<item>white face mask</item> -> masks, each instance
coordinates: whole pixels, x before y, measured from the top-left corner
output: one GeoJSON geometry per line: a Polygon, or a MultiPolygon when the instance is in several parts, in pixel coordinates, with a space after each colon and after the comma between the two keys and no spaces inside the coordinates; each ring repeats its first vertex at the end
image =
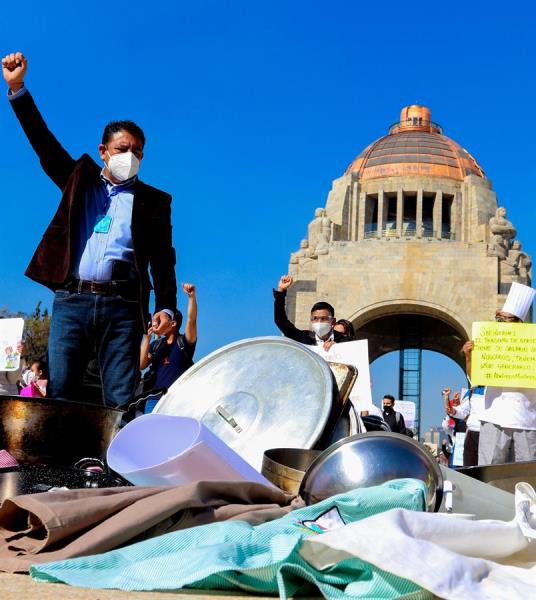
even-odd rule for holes
{"type": "Polygon", "coordinates": [[[136,175],[139,171],[140,161],[131,151],[110,155],[108,151],[107,151],[109,159],[107,165],[107,167],[113,179],[120,182],[127,180],[136,175]]]}
{"type": "Polygon", "coordinates": [[[311,325],[313,330],[318,336],[322,338],[330,333],[332,329],[332,327],[331,323],[323,322],[315,322],[311,325]]]}

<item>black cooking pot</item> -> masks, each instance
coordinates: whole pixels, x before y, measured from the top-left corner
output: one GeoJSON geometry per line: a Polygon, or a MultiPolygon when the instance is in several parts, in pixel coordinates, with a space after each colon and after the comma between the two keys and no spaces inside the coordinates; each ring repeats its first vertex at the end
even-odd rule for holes
{"type": "Polygon", "coordinates": [[[81,458],[89,456],[104,459],[108,447],[119,428],[123,411],[98,405],[63,400],[32,398],[17,396],[0,396],[0,449],[6,449],[20,464],[72,465],[81,458]]]}
{"type": "Polygon", "coordinates": [[[0,468],[0,503],[9,498],[24,494],[30,494],[48,491],[52,488],[61,488],[65,487],[70,489],[116,487],[121,486],[130,486],[131,484],[118,475],[107,471],[102,462],[91,459],[80,461],[80,466],[69,467],[38,465],[22,465],[18,467],[0,468]],[[102,467],[100,472],[91,470],[91,465],[98,464],[102,467]]]}

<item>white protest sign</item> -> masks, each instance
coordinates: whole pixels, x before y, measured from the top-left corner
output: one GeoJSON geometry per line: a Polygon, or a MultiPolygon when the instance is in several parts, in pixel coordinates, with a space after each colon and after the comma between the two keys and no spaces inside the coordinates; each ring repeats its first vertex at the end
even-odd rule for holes
{"type": "Polygon", "coordinates": [[[459,432],[455,434],[453,455],[452,462],[452,466],[463,466],[463,459],[465,438],[466,434],[459,432]]]}
{"type": "Polygon", "coordinates": [[[411,429],[415,427],[416,407],[415,403],[411,401],[395,400],[394,410],[402,414],[406,427],[411,429]]]}
{"type": "Polygon", "coordinates": [[[23,318],[14,318],[12,319],[0,319],[0,371],[15,371],[19,369],[20,363],[20,354],[18,350],[18,346],[22,340],[22,336],[24,324],[23,318]]]}
{"type": "Polygon", "coordinates": [[[328,362],[335,362],[352,365],[356,367],[358,371],[357,380],[350,394],[350,400],[358,412],[368,410],[372,404],[368,347],[368,340],[359,340],[357,341],[338,343],[334,344],[328,351],[325,351],[322,346],[308,346],[308,348],[314,351],[328,362]]]}

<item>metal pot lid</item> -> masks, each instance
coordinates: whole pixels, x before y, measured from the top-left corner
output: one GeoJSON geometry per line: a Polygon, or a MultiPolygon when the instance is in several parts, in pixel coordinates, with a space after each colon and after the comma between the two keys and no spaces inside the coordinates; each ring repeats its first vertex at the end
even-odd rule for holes
{"type": "Polygon", "coordinates": [[[326,361],[303,345],[283,337],[260,337],[235,342],[208,355],[193,366],[176,381],[158,403],[153,412],[163,414],[197,418],[260,472],[264,450],[276,447],[312,448],[321,435],[331,412],[333,387],[331,371],[326,361]]]}
{"type": "Polygon", "coordinates": [[[331,496],[358,488],[379,485],[393,479],[404,478],[413,478],[422,480],[426,484],[427,492],[426,507],[428,511],[438,510],[442,499],[443,478],[437,463],[421,444],[408,437],[397,433],[377,432],[370,432],[346,438],[332,445],[318,456],[306,472],[300,487],[300,494],[307,505],[314,504],[331,496]]]}

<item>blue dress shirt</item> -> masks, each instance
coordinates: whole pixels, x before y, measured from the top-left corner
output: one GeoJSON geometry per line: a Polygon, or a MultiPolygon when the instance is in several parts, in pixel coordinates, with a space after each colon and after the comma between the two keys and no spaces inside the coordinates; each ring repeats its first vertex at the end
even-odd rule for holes
{"type": "Polygon", "coordinates": [[[123,261],[131,264],[134,272],[134,256],[131,227],[133,200],[133,190],[136,176],[120,184],[114,184],[107,180],[101,172],[101,180],[99,185],[87,191],[83,210],[80,220],[78,256],[75,261],[75,270],[73,274],[76,278],[91,281],[108,281],[112,279],[112,269],[114,261],[123,261]]]}

